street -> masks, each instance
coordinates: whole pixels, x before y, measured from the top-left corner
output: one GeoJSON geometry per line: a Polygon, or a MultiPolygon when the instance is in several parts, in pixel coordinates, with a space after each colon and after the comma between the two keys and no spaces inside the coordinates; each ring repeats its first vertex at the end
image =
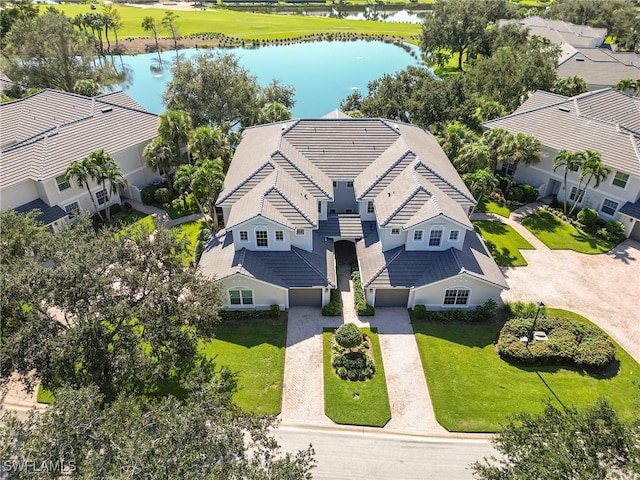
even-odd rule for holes
{"type": "Polygon", "coordinates": [[[289,426],[280,426],[273,434],[285,452],[292,452],[305,448],[311,443],[314,447],[317,466],[313,471],[313,478],[317,480],[361,479],[392,480],[438,479],[457,480],[468,480],[473,478],[469,465],[473,462],[495,453],[487,438],[481,435],[477,438],[424,437],[359,431],[325,430],[315,430],[298,428],[289,426]]]}

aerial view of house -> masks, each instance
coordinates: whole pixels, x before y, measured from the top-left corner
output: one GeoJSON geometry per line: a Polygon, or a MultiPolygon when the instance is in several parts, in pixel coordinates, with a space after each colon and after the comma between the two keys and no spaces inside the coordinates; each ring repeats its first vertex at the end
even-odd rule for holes
{"type": "Polygon", "coordinates": [[[421,303],[432,309],[476,307],[490,299],[500,301],[500,291],[508,287],[500,271],[472,226],[468,217],[476,202],[433,136],[421,127],[378,119],[358,119],[334,112],[320,119],[300,119],[248,128],[244,131],[217,203],[223,212],[225,227],[213,237],[200,262],[202,272],[223,282],[228,309],[267,308],[274,303],[283,308],[300,305],[323,305],[328,303],[331,289],[336,288],[334,243],[344,241],[355,243],[358,264],[367,301],[372,305],[412,307],[421,303]]]}
{"type": "MultiPolygon", "coordinates": [[[[519,107],[513,114],[483,123],[486,129],[502,128],[513,133],[523,132],[538,138],[542,144],[543,158],[539,164],[517,168],[516,179],[538,187],[541,196],[556,195],[562,201],[566,196],[569,201],[579,200],[580,208],[593,208],[606,220],[619,220],[623,223],[627,237],[640,240],[640,156],[638,149],[640,138],[640,99],[612,89],[603,89],[598,91],[589,92],[570,98],[545,92],[536,92],[519,107]],[[611,171],[596,189],[595,182],[583,189],[577,172],[568,172],[567,193],[562,187],[564,173],[562,169],[553,170],[554,156],[562,149],[574,152],[588,150],[599,152],[603,162],[611,171]]],[[[507,173],[511,166],[507,164],[500,166],[507,173]]]]}
{"type": "Polygon", "coordinates": [[[150,184],[158,175],[146,166],[142,154],[144,147],[156,134],[158,116],[147,112],[124,92],[114,92],[92,98],[50,89],[45,89],[33,95],[0,105],[0,138],[2,161],[0,180],[0,210],[13,209],[22,213],[37,209],[40,213],[39,220],[57,232],[70,216],[80,211],[95,212],[94,204],[103,209],[108,197],[100,184],[89,181],[93,202],[87,189],[65,178],[65,172],[72,162],[81,160],[93,152],[103,148],[120,165],[128,186],[110,199],[112,204],[120,202],[120,195],[139,199],[139,187],[150,184]]]}

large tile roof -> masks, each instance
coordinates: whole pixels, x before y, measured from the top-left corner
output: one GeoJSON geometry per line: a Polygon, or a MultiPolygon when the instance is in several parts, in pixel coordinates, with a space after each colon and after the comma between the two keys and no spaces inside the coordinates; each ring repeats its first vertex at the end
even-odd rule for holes
{"type": "Polygon", "coordinates": [[[640,78],[640,55],[633,53],[621,54],[600,48],[575,48],[573,53],[563,58],[558,65],[558,76],[565,78],[576,76],[582,77],[588,85],[615,86],[620,80],[629,78],[636,79],[640,78]]]}
{"type": "Polygon", "coordinates": [[[544,146],[557,150],[564,149],[575,151],[592,150],[600,152],[604,163],[608,166],[635,175],[640,175],[640,99],[628,95],[612,89],[604,89],[554,101],[547,93],[537,92],[512,114],[504,117],[486,122],[481,125],[487,128],[502,128],[513,133],[523,132],[537,137],[544,146]]]}
{"type": "Polygon", "coordinates": [[[561,44],[566,43],[578,47],[588,47],[602,44],[607,34],[606,28],[596,28],[585,25],[579,25],[564,21],[547,19],[537,16],[532,16],[518,20],[501,20],[499,24],[510,23],[517,23],[523,27],[529,29],[529,34],[547,38],[554,44],[561,44]]]}
{"type": "Polygon", "coordinates": [[[156,134],[158,116],[147,112],[122,92],[91,98],[59,91],[45,89],[31,96],[0,105],[0,142],[2,149],[0,187],[5,187],[28,179],[43,180],[63,174],[71,162],[82,159],[94,151],[102,149],[113,155],[132,146],[152,139],[156,134]]]}

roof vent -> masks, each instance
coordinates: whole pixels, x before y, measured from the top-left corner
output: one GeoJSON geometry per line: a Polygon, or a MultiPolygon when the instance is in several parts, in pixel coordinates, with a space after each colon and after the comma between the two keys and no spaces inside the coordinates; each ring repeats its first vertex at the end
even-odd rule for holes
{"type": "Polygon", "coordinates": [[[583,58],[576,58],[575,60],[578,62],[583,62],[586,60],[583,58]]]}
{"type": "Polygon", "coordinates": [[[112,111],[112,107],[104,107],[106,108],[102,108],[101,111],[103,113],[111,112],[112,111]]]}
{"type": "Polygon", "coordinates": [[[571,111],[570,108],[566,107],[559,107],[558,110],[564,112],[569,112],[571,111]]]}
{"type": "Polygon", "coordinates": [[[283,131],[287,128],[287,124],[283,124],[281,128],[282,132],[283,131]]]}
{"type": "Polygon", "coordinates": [[[399,125],[397,123],[395,124],[394,125],[394,129],[397,131],[401,130],[400,129],[399,125]]]}

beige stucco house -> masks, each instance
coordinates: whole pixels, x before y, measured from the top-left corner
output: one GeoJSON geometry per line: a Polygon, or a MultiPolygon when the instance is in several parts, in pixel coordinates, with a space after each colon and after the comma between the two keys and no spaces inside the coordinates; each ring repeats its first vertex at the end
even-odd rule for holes
{"type": "MultiPolygon", "coordinates": [[[[14,209],[22,213],[36,209],[40,210],[39,220],[55,231],[59,230],[74,213],[81,211],[94,213],[95,207],[86,189],[64,179],[66,170],[73,161],[81,160],[92,152],[103,149],[118,162],[127,180],[127,188],[112,197],[111,203],[119,203],[121,195],[139,199],[139,188],[157,179],[157,174],[145,166],[142,152],[145,146],[156,134],[159,117],[146,111],[123,92],[115,92],[92,98],[55,90],[46,89],[30,96],[0,105],[0,210],[14,209]]],[[[105,208],[107,196],[100,185],[90,182],[91,192],[99,208],[105,208]]]]}
{"type": "Polygon", "coordinates": [[[417,126],[378,119],[354,119],[337,111],[321,119],[301,119],[247,128],[235,153],[217,204],[223,211],[225,227],[211,239],[201,259],[200,270],[223,283],[227,309],[267,308],[274,303],[283,309],[298,305],[320,306],[328,303],[331,289],[337,288],[335,250],[336,242],[353,243],[367,300],[371,305],[412,307],[417,304],[427,305],[429,309],[472,308],[490,299],[500,301],[500,293],[507,285],[500,271],[472,226],[468,216],[475,201],[435,139],[429,132],[417,126]]]}
{"type": "MultiPolygon", "coordinates": [[[[627,236],[640,241],[640,99],[609,88],[583,94],[570,98],[539,91],[526,100],[513,114],[483,123],[483,127],[488,129],[501,128],[514,133],[524,132],[539,139],[542,145],[543,157],[541,162],[532,166],[519,165],[515,177],[517,181],[528,183],[538,188],[541,196],[556,195],[561,202],[566,196],[570,203],[580,197],[579,207],[596,209],[604,220],[619,220],[623,223],[627,236]],[[554,156],[563,149],[575,152],[589,150],[600,152],[602,161],[612,171],[596,189],[593,183],[585,190],[578,191],[578,172],[568,172],[567,192],[563,188],[564,168],[553,171],[554,156]]],[[[509,170],[510,165],[500,165],[503,170],[509,170]]]]}

